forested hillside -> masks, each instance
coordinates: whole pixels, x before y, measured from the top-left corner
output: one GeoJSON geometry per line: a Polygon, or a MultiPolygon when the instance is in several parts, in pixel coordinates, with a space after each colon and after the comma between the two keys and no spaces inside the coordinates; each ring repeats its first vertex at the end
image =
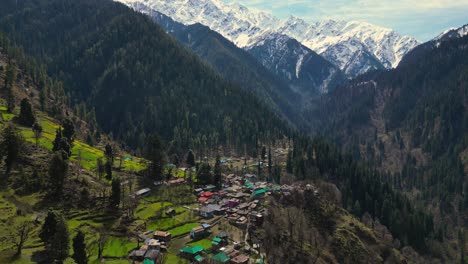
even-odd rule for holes
{"type": "Polygon", "coordinates": [[[140,9],[138,11],[146,13],[151,17],[170,34],[212,66],[223,78],[232,82],[249,91],[254,93],[267,104],[271,106],[291,122],[295,126],[303,130],[309,129],[306,118],[301,115],[302,105],[306,102],[305,98],[301,98],[300,94],[295,92],[291,89],[286,81],[271,73],[252,56],[246,51],[239,48],[216,32],[211,30],[207,27],[200,24],[185,26],[158,12],[148,9],[140,9]]]}
{"type": "Polygon", "coordinates": [[[25,51],[45,63],[49,73],[63,81],[72,105],[85,101],[90,109],[94,108],[97,122],[104,130],[134,149],[142,146],[148,134],[155,132],[168,141],[173,141],[174,150],[212,147],[220,143],[243,149],[244,144],[255,147],[256,142],[268,138],[279,138],[287,133],[286,125],[262,103],[255,96],[223,80],[197,58],[176,43],[158,26],[144,15],[135,12],[121,4],[106,0],[100,1],[89,0],[71,1],[47,0],[18,2],[11,0],[0,2],[0,30],[16,44],[23,46],[25,51]]]}
{"type": "Polygon", "coordinates": [[[436,216],[437,236],[457,238],[458,229],[466,224],[465,212],[468,205],[467,194],[466,172],[468,167],[466,132],[468,124],[467,107],[468,63],[467,37],[443,41],[436,45],[424,46],[408,54],[397,69],[387,72],[377,72],[363,76],[342,87],[324,101],[322,111],[322,125],[327,128],[324,132],[359,158],[365,159],[384,171],[390,171],[394,173],[390,181],[394,187],[406,191],[411,200],[428,209],[436,216]]]}

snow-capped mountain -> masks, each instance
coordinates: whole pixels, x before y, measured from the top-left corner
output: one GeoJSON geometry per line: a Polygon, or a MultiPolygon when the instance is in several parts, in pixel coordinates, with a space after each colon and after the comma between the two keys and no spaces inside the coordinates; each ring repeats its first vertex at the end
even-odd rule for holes
{"type": "Polygon", "coordinates": [[[267,69],[286,80],[290,83],[292,88],[303,95],[308,94],[310,95],[317,91],[322,94],[328,93],[328,89],[333,88],[344,79],[340,70],[322,57],[289,36],[276,33],[263,35],[255,40],[256,45],[245,48],[267,68],[267,69]]]}
{"type": "Polygon", "coordinates": [[[431,41],[434,42],[435,42],[439,44],[444,41],[450,40],[451,39],[460,38],[468,35],[468,24],[458,28],[453,28],[449,29],[442,33],[431,41]]]}
{"type": "Polygon", "coordinates": [[[219,0],[117,0],[138,10],[142,6],[147,6],[187,25],[198,23],[205,25],[216,31],[240,47],[248,50],[259,45],[258,40],[262,40],[275,33],[288,36],[297,40],[303,45],[323,56],[352,77],[372,69],[396,67],[404,55],[419,44],[416,39],[406,36],[402,36],[392,30],[361,22],[350,22],[327,20],[311,24],[299,18],[291,16],[287,21],[277,18],[268,13],[249,9],[235,2],[226,3],[219,0]]]}
{"type": "Polygon", "coordinates": [[[454,39],[463,37],[468,36],[468,24],[458,28],[452,28],[445,31],[441,33],[436,37],[431,40],[420,45],[412,50],[401,60],[400,65],[410,63],[414,61],[419,60],[429,50],[436,49],[440,47],[443,43],[454,39]]]}

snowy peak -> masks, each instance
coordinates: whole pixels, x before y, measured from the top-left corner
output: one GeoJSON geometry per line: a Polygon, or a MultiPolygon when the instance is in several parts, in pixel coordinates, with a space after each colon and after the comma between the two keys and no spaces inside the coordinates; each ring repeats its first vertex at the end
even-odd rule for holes
{"type": "Polygon", "coordinates": [[[468,24],[458,28],[451,28],[442,33],[438,36],[432,40],[439,44],[444,41],[457,38],[461,38],[468,35],[468,24]]]}
{"type": "Polygon", "coordinates": [[[274,33],[285,35],[298,41],[303,45],[321,55],[327,54],[327,58],[335,65],[344,70],[354,63],[352,72],[361,73],[371,69],[370,64],[374,65],[374,62],[359,60],[350,60],[361,54],[366,54],[366,58],[375,58],[386,68],[396,67],[404,55],[419,44],[413,37],[402,36],[390,29],[380,27],[367,23],[352,21],[352,22],[328,20],[313,23],[309,23],[300,18],[291,16],[284,21],[265,12],[250,9],[235,2],[226,3],[219,0],[117,0],[138,10],[143,6],[153,9],[166,15],[181,23],[188,25],[200,23],[219,33],[239,47],[247,49],[251,49],[258,44],[258,40],[274,33]],[[346,53],[344,57],[337,54],[329,54],[335,50],[342,52],[357,52],[352,54],[346,53]]]}

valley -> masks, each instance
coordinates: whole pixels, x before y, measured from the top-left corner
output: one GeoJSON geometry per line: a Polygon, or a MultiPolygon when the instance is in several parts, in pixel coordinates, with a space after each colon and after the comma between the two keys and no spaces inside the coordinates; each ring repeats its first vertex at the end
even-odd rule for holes
{"type": "Polygon", "coordinates": [[[295,16],[281,19],[269,13],[246,7],[234,1],[208,0],[97,0],[7,0],[0,2],[0,242],[0,263],[141,263],[145,264],[214,263],[250,264],[323,263],[359,263],[414,264],[465,263],[468,198],[468,115],[468,25],[446,30],[425,43],[383,27],[364,22],[325,19],[314,23],[295,16]]]}

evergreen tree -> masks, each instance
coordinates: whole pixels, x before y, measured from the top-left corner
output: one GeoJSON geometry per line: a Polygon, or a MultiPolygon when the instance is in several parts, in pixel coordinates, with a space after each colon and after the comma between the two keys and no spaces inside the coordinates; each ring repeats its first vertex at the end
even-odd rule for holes
{"type": "Polygon", "coordinates": [[[289,151],[287,157],[286,171],[289,173],[293,173],[293,158],[292,153],[293,152],[289,151]]]}
{"type": "Polygon", "coordinates": [[[54,139],[53,143],[53,147],[52,149],[54,152],[60,150],[60,146],[62,138],[62,130],[60,126],[56,131],[55,139],[54,139]]]}
{"type": "Polygon", "coordinates": [[[69,233],[67,224],[63,217],[59,216],[57,220],[53,237],[46,246],[46,249],[49,255],[50,259],[56,262],[61,263],[68,257],[69,253],[69,233]]]}
{"type": "Polygon", "coordinates": [[[16,68],[11,62],[7,65],[6,72],[4,83],[4,87],[6,91],[7,102],[7,106],[8,110],[11,113],[13,111],[15,104],[14,92],[13,91],[16,80],[17,74],[16,68]]]}
{"type": "Polygon", "coordinates": [[[265,160],[266,154],[266,147],[264,146],[262,146],[261,153],[261,160],[265,160]]]}
{"type": "Polygon", "coordinates": [[[2,138],[0,146],[1,148],[1,155],[5,162],[6,174],[9,175],[14,164],[18,160],[20,156],[24,140],[21,136],[17,131],[16,126],[10,123],[5,126],[2,132],[2,138]]]}
{"type": "Polygon", "coordinates": [[[208,163],[204,162],[205,163],[202,163],[197,171],[197,175],[198,183],[203,185],[210,184],[211,184],[213,180],[212,179],[211,167],[208,163]]]}
{"type": "Polygon", "coordinates": [[[64,119],[62,123],[63,129],[62,135],[66,138],[70,146],[73,146],[73,142],[75,137],[75,130],[74,125],[72,121],[68,119],[64,119]]]}
{"type": "Polygon", "coordinates": [[[216,157],[216,160],[214,168],[214,185],[216,185],[218,189],[221,189],[222,181],[222,174],[221,163],[219,153],[216,157]]]}
{"type": "Polygon", "coordinates": [[[112,178],[112,165],[110,161],[108,159],[107,162],[106,161],[104,168],[105,166],[106,178],[107,180],[111,180],[112,178]]]}
{"type": "Polygon", "coordinates": [[[49,211],[46,217],[43,225],[41,230],[39,234],[40,239],[45,243],[49,243],[52,238],[53,238],[56,230],[57,220],[58,216],[57,215],[54,211],[49,211]]]}
{"type": "Polygon", "coordinates": [[[64,157],[64,152],[60,151],[56,151],[53,155],[51,160],[49,164],[49,172],[48,170],[49,178],[49,185],[51,190],[51,194],[60,196],[62,194],[63,188],[68,172],[68,161],[64,157]]]}
{"type": "Polygon", "coordinates": [[[271,181],[272,175],[272,160],[271,147],[269,147],[268,152],[268,176],[270,181],[271,181]]]}
{"type": "Polygon", "coordinates": [[[164,149],[161,141],[158,135],[156,134],[152,134],[154,135],[149,136],[147,142],[147,144],[145,152],[145,156],[151,163],[149,170],[153,178],[160,181],[162,178],[162,171],[164,160],[164,149]]]}
{"type": "Polygon", "coordinates": [[[38,145],[38,143],[43,131],[43,129],[41,125],[37,123],[35,123],[32,128],[34,134],[36,145],[38,145]]]}
{"type": "Polygon", "coordinates": [[[32,107],[28,99],[27,98],[23,98],[20,104],[20,113],[18,117],[18,122],[22,125],[29,127],[33,126],[36,120],[32,107]]]}
{"type": "Polygon", "coordinates": [[[85,234],[80,230],[79,230],[76,235],[73,239],[73,253],[72,257],[76,263],[77,264],[87,264],[88,262],[88,256],[86,250],[85,238],[85,234]]]}
{"type": "Polygon", "coordinates": [[[112,188],[110,200],[110,207],[114,209],[118,208],[120,203],[121,192],[121,188],[120,181],[119,177],[114,177],[112,180],[112,185],[111,183],[112,188]]]}
{"type": "Polygon", "coordinates": [[[187,154],[187,158],[186,162],[189,168],[194,167],[195,167],[195,156],[192,150],[189,150],[187,154]]]}
{"type": "Polygon", "coordinates": [[[106,156],[108,160],[112,161],[113,164],[114,160],[114,152],[112,146],[110,144],[106,144],[105,149],[105,156],[106,156]]]}

